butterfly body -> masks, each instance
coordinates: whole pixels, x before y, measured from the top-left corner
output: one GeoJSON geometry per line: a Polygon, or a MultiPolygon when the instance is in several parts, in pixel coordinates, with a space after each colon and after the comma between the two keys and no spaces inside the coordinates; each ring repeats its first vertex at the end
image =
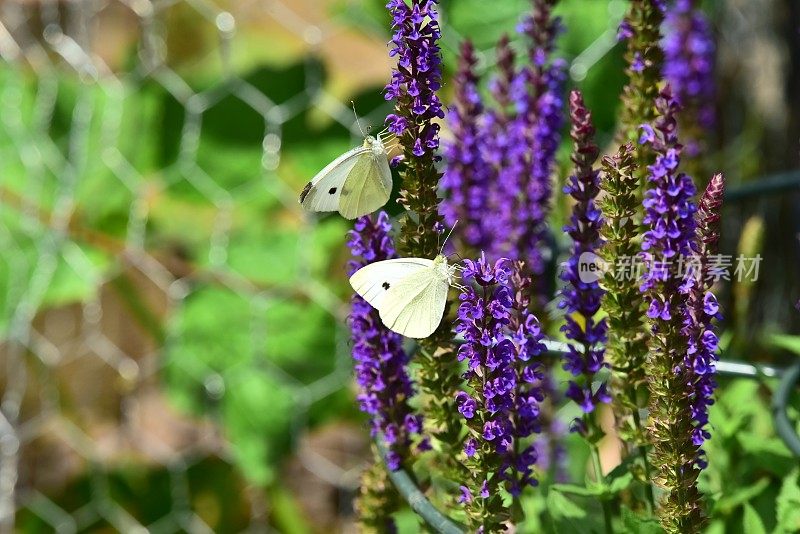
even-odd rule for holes
{"type": "Polygon", "coordinates": [[[345,218],[352,219],[374,212],[388,201],[392,188],[391,172],[388,163],[388,154],[384,145],[380,138],[367,136],[362,146],[352,149],[334,160],[315,176],[304,188],[300,196],[300,203],[308,211],[322,212],[337,211],[345,218]]]}
{"type": "Polygon", "coordinates": [[[354,290],[371,305],[379,311],[379,316],[386,327],[407,337],[416,338],[426,338],[436,330],[442,319],[449,289],[453,282],[456,266],[449,265],[445,256],[439,255],[433,260],[418,258],[401,258],[377,262],[364,266],[351,276],[350,282],[354,290]]]}

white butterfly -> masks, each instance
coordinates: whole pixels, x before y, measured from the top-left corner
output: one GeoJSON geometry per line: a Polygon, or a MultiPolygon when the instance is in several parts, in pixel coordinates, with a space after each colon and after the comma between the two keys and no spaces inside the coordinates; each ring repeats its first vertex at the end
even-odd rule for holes
{"type": "Polygon", "coordinates": [[[418,258],[404,258],[385,260],[366,265],[354,273],[350,278],[350,283],[354,290],[371,305],[379,311],[379,315],[384,325],[391,330],[410,338],[425,338],[431,335],[439,325],[443,316],[449,288],[453,283],[454,272],[460,268],[456,265],[448,265],[447,259],[441,253],[433,260],[418,258]]]}
{"type": "Polygon", "coordinates": [[[303,189],[299,201],[306,210],[318,212],[338,211],[344,218],[353,219],[374,212],[388,201],[392,188],[392,179],[388,161],[388,153],[380,137],[366,136],[363,145],[347,152],[337,158],[317,174],[303,189]]]}

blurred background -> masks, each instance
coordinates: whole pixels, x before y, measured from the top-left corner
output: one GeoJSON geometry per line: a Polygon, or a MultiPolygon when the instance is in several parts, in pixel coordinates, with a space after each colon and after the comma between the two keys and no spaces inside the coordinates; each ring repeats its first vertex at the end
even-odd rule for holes
{"type": "MultiPolygon", "coordinates": [[[[296,201],[302,186],[331,159],[361,141],[350,100],[365,123],[379,130],[390,108],[381,95],[390,74],[388,15],[381,0],[6,0],[0,3],[0,338],[0,529],[28,532],[353,532],[352,500],[370,453],[365,421],[356,409],[345,319],[350,296],[344,275],[346,221],[334,215],[320,218],[303,213],[296,201]]],[[[800,168],[800,7],[791,0],[715,0],[704,3],[717,39],[717,126],[701,169],[725,172],[731,184],[745,185],[800,168]]],[[[726,351],[750,361],[786,361],[800,346],[795,302],[800,296],[797,191],[742,199],[725,208],[723,254],[759,253],[764,257],[758,282],[724,284],[726,351]]],[[[615,31],[627,5],[623,0],[563,0],[557,9],[567,27],[558,52],[570,62],[570,84],[582,88],[595,116],[601,143],[612,142],[624,64],[615,31]]],[[[743,473],[710,470],[710,490],[725,491],[726,477],[737,476],[759,486],[767,502],[777,497],[762,478],[784,474],[793,461],[772,433],[768,418],[769,384],[733,383],[722,392],[723,399],[760,398],[715,443],[730,452],[732,462],[745,453],[772,461],[743,473]],[[767,452],[752,449],[770,438],[767,452]]],[[[441,4],[446,81],[451,78],[458,43],[468,35],[480,49],[480,70],[492,69],[494,44],[502,32],[512,33],[528,1],[443,0],[441,4]]],[[[566,201],[556,198],[552,228],[561,228],[566,201]]],[[[563,143],[558,180],[569,174],[567,142],[563,143]]]]}

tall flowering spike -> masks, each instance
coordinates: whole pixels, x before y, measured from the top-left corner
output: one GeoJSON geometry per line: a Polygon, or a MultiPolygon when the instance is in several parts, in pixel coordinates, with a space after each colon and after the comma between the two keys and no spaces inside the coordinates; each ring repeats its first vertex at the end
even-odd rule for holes
{"type": "Polygon", "coordinates": [[[563,107],[563,93],[566,76],[566,65],[564,61],[551,59],[556,36],[561,32],[560,18],[551,16],[556,0],[532,0],[532,13],[522,21],[519,29],[529,40],[529,59],[531,64],[522,70],[519,75],[518,106],[522,123],[518,126],[525,137],[525,146],[530,147],[524,173],[523,188],[526,201],[520,213],[521,232],[516,249],[511,252],[515,257],[524,258],[532,273],[541,274],[545,267],[544,249],[547,233],[546,219],[549,212],[552,189],[551,181],[556,152],[560,142],[564,116],[563,107]]]}
{"type": "Polygon", "coordinates": [[[465,504],[470,520],[470,531],[497,532],[504,530],[502,524],[510,518],[510,511],[503,504],[500,488],[504,487],[516,498],[525,486],[537,484],[532,470],[537,458],[537,452],[529,437],[540,430],[539,405],[543,398],[538,386],[543,378],[539,357],[544,350],[539,322],[529,310],[530,279],[523,274],[521,264],[502,259],[492,264],[482,255],[477,261],[467,260],[463,277],[467,286],[461,295],[456,330],[464,336],[465,342],[459,350],[459,359],[466,363],[467,388],[456,395],[458,409],[466,421],[469,432],[464,448],[465,464],[469,469],[468,479],[462,489],[461,501],[465,504]]]}
{"type": "Polygon", "coordinates": [[[387,534],[397,532],[397,527],[392,515],[401,508],[404,502],[389,478],[386,465],[380,460],[378,450],[372,451],[377,461],[362,473],[359,492],[355,500],[354,505],[358,518],[359,532],[387,534]]]}
{"type": "Polygon", "coordinates": [[[664,23],[664,54],[663,75],[672,88],[675,96],[682,106],[680,116],[685,147],[684,153],[691,158],[700,154],[703,150],[703,141],[715,124],[714,98],[715,94],[714,74],[715,56],[715,45],[708,20],[703,12],[693,0],[676,0],[667,13],[664,23]]]}
{"type": "Polygon", "coordinates": [[[492,237],[490,245],[484,248],[493,257],[502,257],[513,253],[512,248],[519,238],[521,231],[518,221],[522,208],[519,192],[521,190],[527,167],[526,160],[528,152],[524,122],[520,120],[517,108],[518,74],[515,68],[516,55],[511,46],[508,35],[503,35],[498,42],[496,50],[497,74],[490,82],[489,89],[496,107],[486,112],[482,145],[483,158],[489,164],[491,180],[494,185],[489,190],[489,210],[483,212],[483,219],[486,230],[492,237]]]}
{"type": "Polygon", "coordinates": [[[418,221],[406,218],[401,229],[400,247],[404,255],[431,258],[437,253],[437,236],[434,228],[439,221],[437,189],[440,176],[433,163],[439,158],[435,153],[439,146],[439,125],[433,120],[445,118],[442,106],[436,92],[441,88],[441,57],[438,42],[440,35],[436,8],[437,0],[390,0],[387,6],[393,18],[392,27],[394,31],[390,56],[397,58],[397,64],[385,89],[385,99],[395,101],[395,112],[387,117],[388,128],[398,139],[404,153],[404,165],[401,171],[402,185],[399,202],[418,215],[418,221]]]}
{"type": "Polygon", "coordinates": [[[643,320],[643,298],[639,288],[636,257],[639,251],[636,239],[640,229],[636,222],[640,203],[638,199],[638,179],[634,172],[634,150],[631,144],[622,145],[614,156],[607,156],[602,159],[603,175],[600,186],[604,193],[598,201],[604,220],[601,231],[604,242],[599,254],[609,268],[604,271],[601,284],[605,291],[600,303],[609,323],[606,355],[612,366],[611,390],[617,427],[620,437],[632,447],[627,453],[638,450],[645,464],[645,471],[636,474],[650,488],[646,454],[647,437],[638,413],[646,405],[647,391],[647,376],[645,370],[648,337],[643,320]]]}
{"type": "Polygon", "coordinates": [[[711,278],[709,274],[709,257],[717,253],[720,214],[725,184],[723,174],[716,174],[711,179],[701,199],[696,216],[697,227],[694,245],[696,256],[695,269],[692,286],[689,292],[689,304],[685,321],[685,334],[688,338],[688,348],[684,363],[691,380],[690,398],[692,418],[694,425],[693,444],[698,447],[697,458],[697,466],[702,469],[706,466],[705,454],[701,447],[710,434],[707,429],[708,419],[708,408],[713,402],[713,393],[716,386],[715,379],[715,363],[718,359],[717,353],[718,340],[713,323],[713,319],[720,319],[719,305],[711,290],[711,278]]]}
{"type": "Polygon", "coordinates": [[[720,212],[723,200],[725,185],[725,180],[723,174],[715,174],[710,181],[702,197],[698,208],[697,217],[698,251],[702,256],[708,256],[716,253],[719,240],[719,234],[720,212]]]}
{"type": "MultiPolygon", "coordinates": [[[[357,397],[361,410],[370,416],[373,435],[382,434],[390,451],[388,455],[388,467],[393,470],[398,469],[413,445],[413,438],[420,433],[422,422],[421,417],[413,412],[408,403],[414,392],[407,368],[409,358],[402,346],[402,337],[384,327],[377,311],[358,295],[353,295],[351,302],[352,310],[349,320],[356,376],[360,391],[357,397]]],[[[381,211],[375,219],[365,216],[358,219],[349,235],[348,245],[354,258],[348,265],[349,275],[367,264],[396,257],[394,245],[389,234],[391,227],[386,213],[381,211]]]]}
{"type": "Polygon", "coordinates": [[[651,152],[648,148],[637,144],[640,125],[651,123],[655,118],[654,100],[658,94],[658,85],[661,78],[663,54],[660,44],[660,27],[664,17],[664,0],[631,0],[628,11],[620,27],[618,37],[627,42],[625,57],[628,66],[626,72],[629,81],[623,89],[620,122],[619,141],[622,145],[629,142],[634,143],[634,160],[637,166],[634,171],[639,181],[639,191],[643,187],[646,177],[646,166],[652,162],[651,152]]]}
{"type": "Polygon", "coordinates": [[[648,375],[650,387],[650,421],[648,427],[653,445],[653,463],[658,471],[654,480],[667,492],[658,514],[663,528],[669,533],[699,532],[704,521],[700,495],[696,484],[699,471],[697,460],[696,430],[693,415],[695,372],[684,365],[692,352],[691,340],[687,340],[685,319],[689,311],[687,294],[691,292],[691,276],[686,276],[687,262],[692,257],[695,238],[695,205],[692,200],[696,190],[690,177],[677,171],[682,146],[678,143],[675,116],[679,107],[667,85],[655,102],[659,115],[652,125],[644,125],[641,140],[652,148],[656,155],[655,163],[647,168],[650,187],[645,193],[645,231],[642,244],[645,271],[641,287],[644,292],[651,329],[648,375]]]}
{"type": "MultiPolygon", "coordinates": [[[[590,111],[586,108],[580,91],[572,91],[570,95],[570,114],[572,121],[571,135],[574,145],[572,160],[575,167],[575,174],[570,176],[564,189],[574,200],[570,221],[563,230],[571,236],[573,244],[570,257],[560,278],[567,284],[562,291],[559,307],[566,310],[565,324],[561,329],[568,339],[578,343],[569,343],[569,349],[565,356],[564,368],[574,377],[569,381],[566,396],[578,404],[586,415],[593,412],[597,404],[610,401],[605,384],[593,387],[596,373],[605,366],[603,345],[606,339],[607,324],[605,319],[594,321],[604,293],[598,282],[599,273],[582,271],[580,267],[588,265],[597,266],[594,255],[602,243],[600,232],[604,220],[594,202],[599,192],[599,172],[592,167],[598,156],[598,148],[594,142],[594,130],[590,111]]],[[[594,425],[588,425],[591,419],[585,418],[573,424],[573,429],[587,432],[594,429],[594,425]]]]}
{"type": "Polygon", "coordinates": [[[462,43],[458,70],[454,79],[455,93],[455,105],[447,116],[454,139],[445,146],[447,168],[441,180],[441,187],[446,196],[441,205],[440,210],[448,227],[452,227],[459,222],[454,231],[456,248],[461,250],[467,247],[473,250],[487,249],[493,242],[493,235],[488,233],[485,213],[491,188],[489,182],[491,168],[485,160],[481,145],[485,140],[480,122],[483,114],[483,105],[477,88],[478,78],[475,72],[476,59],[472,43],[468,40],[462,43]]]}
{"type": "MultiPolygon", "coordinates": [[[[404,256],[432,258],[437,254],[439,237],[437,230],[442,227],[437,192],[440,174],[434,166],[439,157],[436,153],[439,143],[439,124],[433,121],[445,117],[437,93],[441,85],[440,32],[435,0],[389,0],[387,7],[392,16],[393,37],[390,55],[398,60],[390,82],[385,89],[385,99],[395,101],[395,112],[386,118],[390,131],[397,136],[403,149],[403,164],[400,171],[402,182],[399,202],[407,209],[417,214],[403,218],[398,245],[404,256]]],[[[459,465],[451,460],[450,447],[460,448],[461,424],[453,399],[460,382],[450,331],[444,320],[440,329],[420,343],[421,351],[414,357],[420,367],[418,383],[425,395],[426,419],[431,434],[438,439],[446,467],[454,479],[458,476],[459,465]]]]}

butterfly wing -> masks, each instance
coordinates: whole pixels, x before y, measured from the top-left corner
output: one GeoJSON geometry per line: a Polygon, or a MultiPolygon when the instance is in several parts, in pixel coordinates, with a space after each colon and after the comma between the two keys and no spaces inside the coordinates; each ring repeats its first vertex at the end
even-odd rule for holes
{"type": "Polygon", "coordinates": [[[440,324],[444,313],[449,285],[448,280],[440,276],[432,266],[411,274],[405,277],[388,290],[379,309],[381,319],[386,327],[407,337],[420,339],[430,336],[440,324]]]}
{"type": "Polygon", "coordinates": [[[385,296],[390,289],[407,277],[433,268],[433,261],[421,258],[400,258],[381,261],[366,265],[354,273],[350,278],[350,284],[357,293],[376,309],[380,310],[384,302],[385,296]]]}
{"type": "Polygon", "coordinates": [[[353,219],[373,212],[382,207],[389,199],[392,188],[392,180],[387,158],[371,152],[360,156],[344,182],[339,200],[339,211],[342,216],[348,219],[353,219]]]}
{"type": "Polygon", "coordinates": [[[305,187],[300,197],[300,203],[307,211],[323,212],[337,211],[339,208],[341,193],[347,179],[358,162],[365,157],[369,158],[372,154],[370,149],[365,147],[358,147],[347,152],[334,160],[318,173],[305,187]]]}

